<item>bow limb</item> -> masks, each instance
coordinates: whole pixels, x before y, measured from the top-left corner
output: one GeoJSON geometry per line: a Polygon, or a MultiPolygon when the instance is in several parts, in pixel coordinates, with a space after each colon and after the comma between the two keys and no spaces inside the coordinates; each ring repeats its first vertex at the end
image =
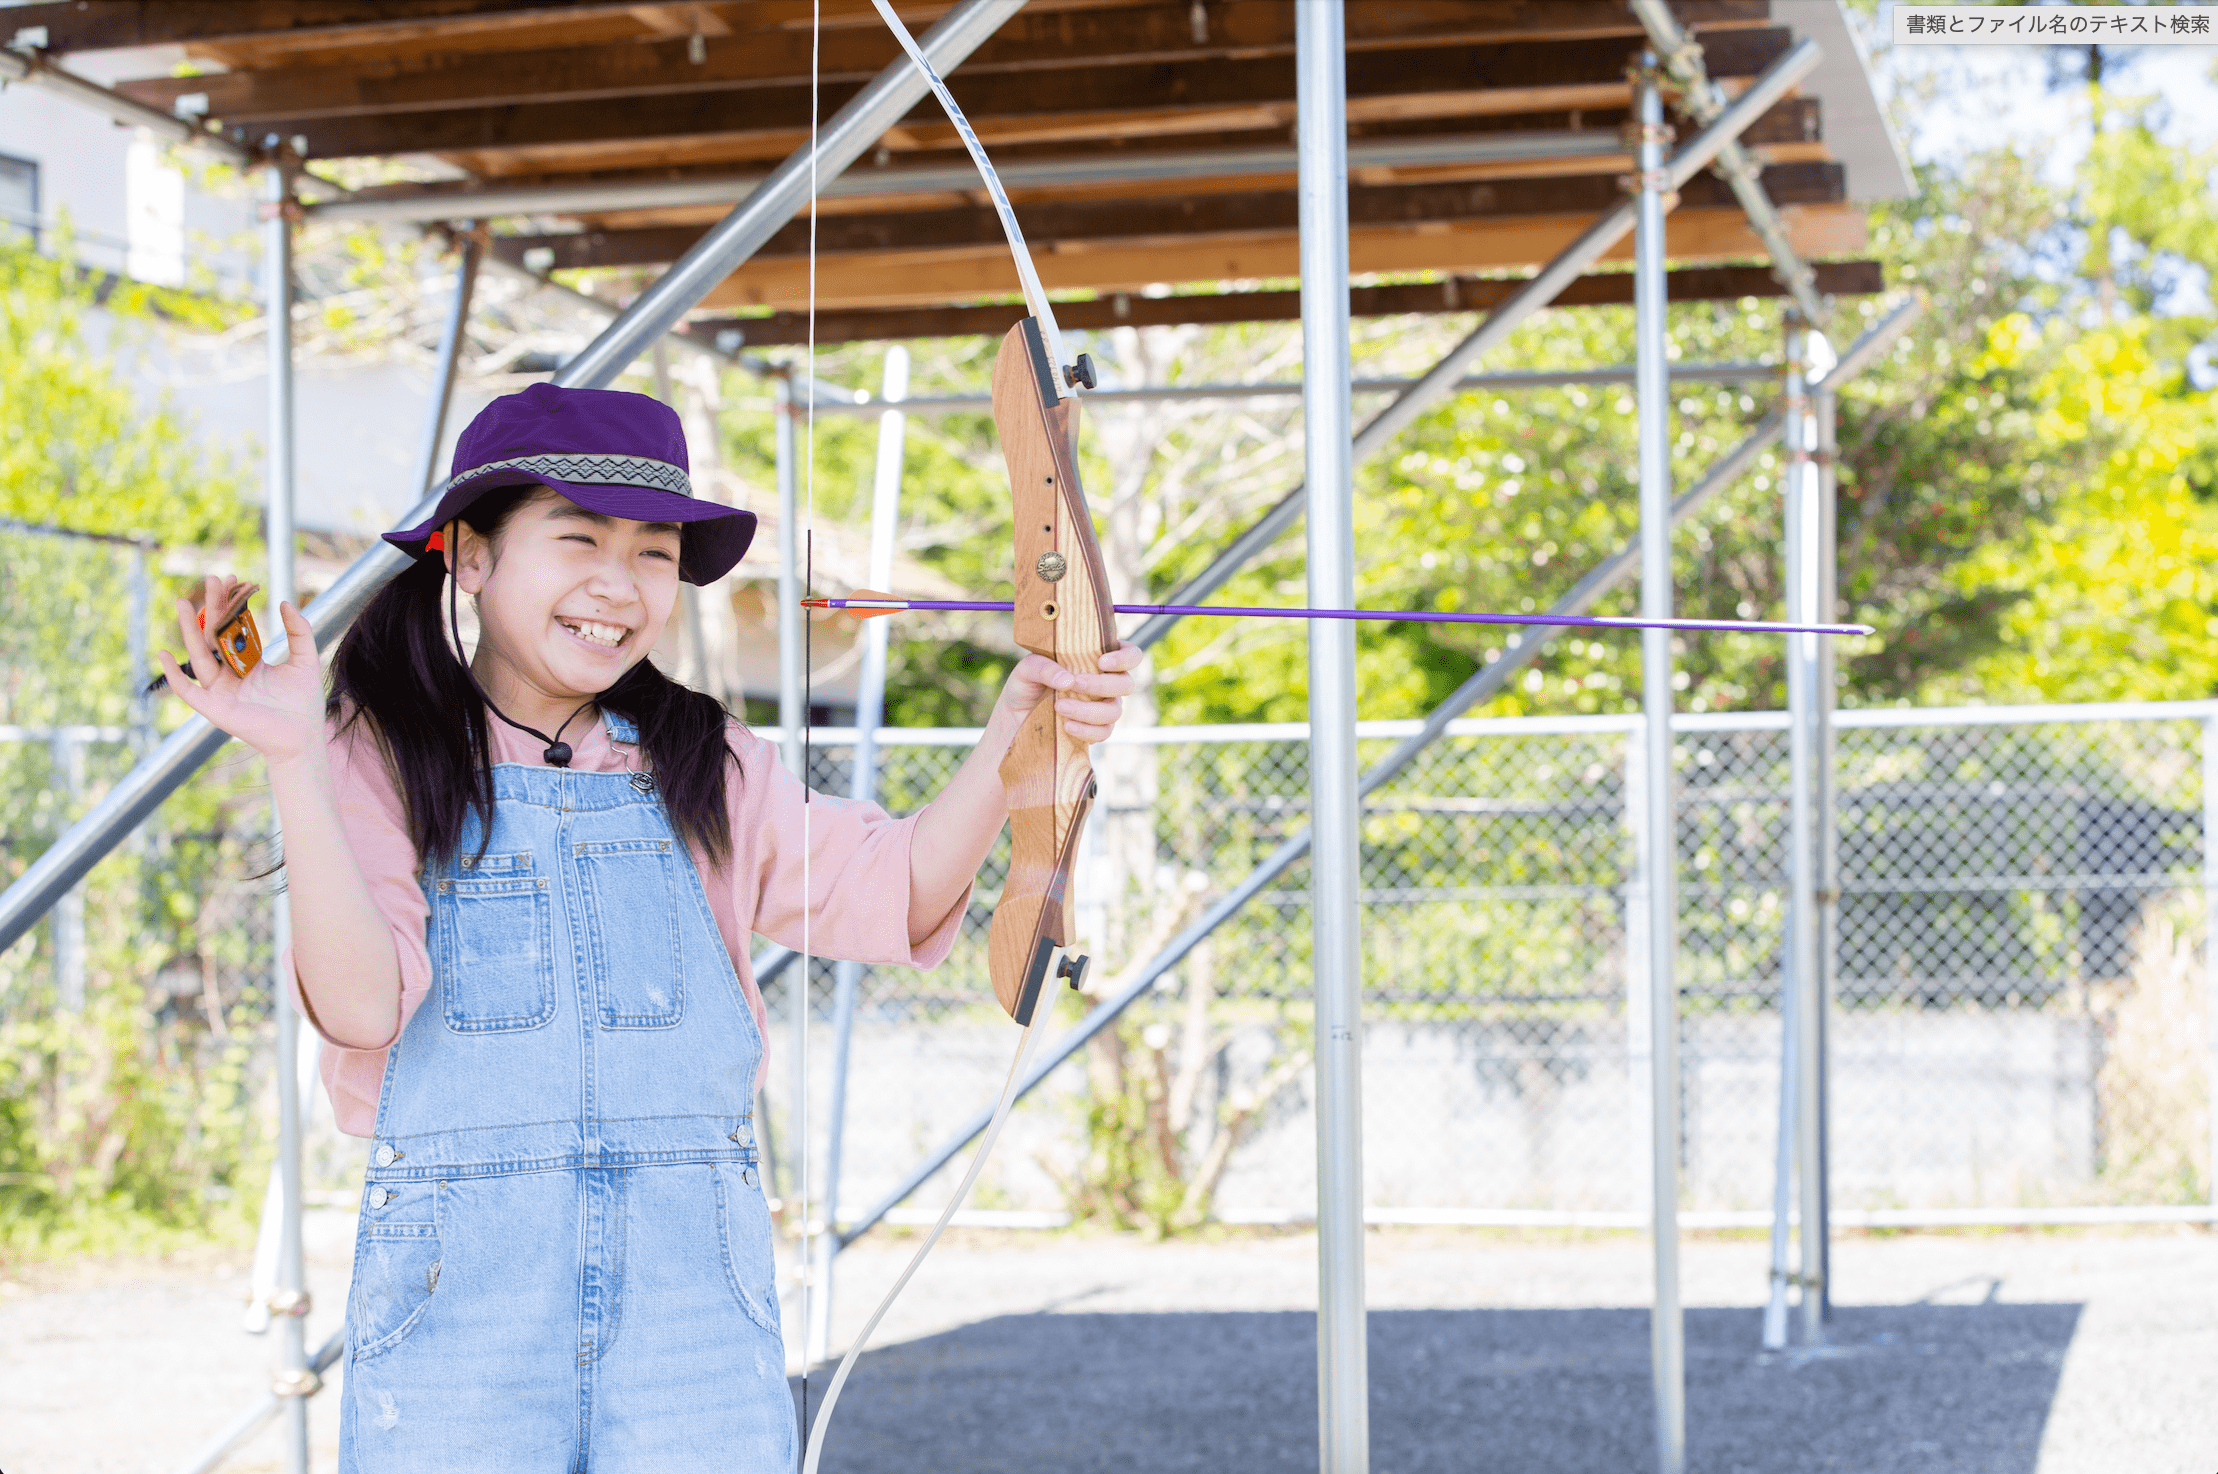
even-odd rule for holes
{"type": "MultiPolygon", "coordinates": [[[[940,1216],[891,1289],[864,1324],[834,1373],[808,1436],[802,1474],[817,1474],[824,1436],[837,1401],[856,1360],[891,1307],[940,1238],[971,1191],[1017,1099],[1019,1086],[1029,1068],[1044,1031],[1035,1025],[1024,1028],[1014,1060],[990,1122],[967,1171],[940,1216]]],[[[830,1224],[826,1231],[837,1232],[830,1224]]]]}
{"type": "Polygon", "coordinates": [[[1053,387],[1055,398],[1063,398],[1065,386],[1074,381],[1060,370],[1068,361],[1063,356],[1059,327],[1007,194],[979,139],[945,83],[893,9],[890,0],[873,0],[875,8],[937,97],[978,170],[1008,239],[1028,310],[1039,325],[1050,363],[1058,368],[1053,387]]]}

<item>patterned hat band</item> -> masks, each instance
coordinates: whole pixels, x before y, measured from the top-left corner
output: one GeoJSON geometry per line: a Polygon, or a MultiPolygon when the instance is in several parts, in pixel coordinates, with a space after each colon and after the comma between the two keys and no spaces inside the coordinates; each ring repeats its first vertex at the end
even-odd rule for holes
{"type": "Polygon", "coordinates": [[[385,542],[412,558],[440,559],[429,539],[494,488],[540,482],[590,512],[613,518],[682,526],[678,577],[701,587],[724,577],[746,552],[758,522],[753,513],[694,494],[683,427],[675,410],[650,396],[621,391],[573,388],[543,382],[491,401],[467,426],[458,441],[449,478],[420,524],[384,533],[385,542]]]}
{"type": "Polygon", "coordinates": [[[550,479],[578,484],[631,486],[693,496],[687,469],[669,462],[634,455],[566,453],[525,456],[482,464],[451,478],[448,486],[455,487],[494,472],[516,470],[550,479]]]}

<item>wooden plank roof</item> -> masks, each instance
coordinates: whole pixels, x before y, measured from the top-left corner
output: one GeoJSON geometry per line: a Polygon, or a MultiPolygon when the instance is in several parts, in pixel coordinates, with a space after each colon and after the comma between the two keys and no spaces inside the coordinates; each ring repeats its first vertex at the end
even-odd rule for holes
{"type": "MultiPolygon", "coordinates": [[[[447,179],[380,187],[369,194],[436,195],[462,219],[476,190],[522,185],[572,187],[731,177],[737,189],[807,141],[812,0],[611,5],[593,0],[69,0],[9,8],[11,26],[45,28],[49,53],[177,45],[200,74],[129,79],[118,90],[149,105],[204,115],[238,139],[288,138],[310,162],[371,158],[413,160],[447,179]]],[[[1030,171],[1011,191],[1050,290],[1083,296],[1295,275],[1293,0],[1034,0],[949,76],[993,158],[1030,171]]],[[[1548,258],[1614,200],[1630,161],[1617,137],[1630,105],[1626,65],[1644,42],[1638,23],[1616,0],[1358,0],[1348,6],[1348,117],[1357,166],[1351,170],[1351,254],[1355,272],[1441,278],[1524,270],[1548,258]]],[[[984,193],[944,166],[965,162],[946,116],[927,98],[850,171],[853,186],[820,201],[816,301],[821,310],[927,313],[1015,292],[1015,276],[984,193]]],[[[652,269],[673,259],[727,208],[718,202],[636,203],[608,197],[497,224],[496,251],[536,267],[652,269]]],[[[1746,135],[1798,250],[1815,259],[1860,251],[1863,224],[1812,97],[1788,97],[1746,135]]],[[[1794,7],[1765,0],[1675,0],[1714,77],[1731,91],[1790,49],[1794,7]]],[[[817,111],[827,117],[899,53],[867,0],[822,0],[817,111]]],[[[702,304],[707,316],[789,310],[807,302],[806,227],[784,230],[702,304]]],[[[1688,265],[1760,258],[1762,251],[1727,190],[1703,177],[1686,188],[1670,225],[1672,255],[1688,265]]],[[[920,32],[951,6],[902,0],[898,10],[920,32]]]]}

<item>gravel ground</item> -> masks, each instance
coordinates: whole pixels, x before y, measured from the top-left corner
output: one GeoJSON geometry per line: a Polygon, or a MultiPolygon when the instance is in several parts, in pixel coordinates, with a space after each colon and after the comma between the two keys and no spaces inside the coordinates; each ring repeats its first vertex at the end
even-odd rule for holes
{"type": "MultiPolygon", "coordinates": [[[[1766,1250],[1759,1239],[1695,1238],[1685,1246],[1691,1468],[1698,1474],[1821,1469],[2049,1474],[2209,1474],[2218,1467],[2218,1240],[2197,1230],[2164,1232],[1940,1234],[1845,1238],[1834,1252],[1841,1303],[1828,1345],[1766,1356],[1757,1347],[1766,1250]]],[[[971,1234],[944,1242],[865,1356],[840,1406],[826,1474],[868,1471],[1314,1470],[1314,1239],[1295,1233],[1154,1246],[1112,1236],[971,1234]]],[[[1394,1230],[1372,1233],[1368,1258],[1374,1466],[1383,1474],[1448,1470],[1623,1471],[1649,1467],[1646,1248],[1637,1238],[1394,1230]]],[[[162,1261],[51,1266],[0,1284],[0,1469],[9,1474],[153,1473],[181,1466],[258,1394],[273,1345],[238,1330],[247,1255],[209,1251],[162,1261]]],[[[308,1214],[313,1346],[337,1326],[351,1255],[352,1215],[320,1209],[308,1214]]],[[[868,1240],[841,1259],[836,1335],[844,1341],[906,1261],[913,1238],[868,1240]]],[[[310,1414],[319,1468],[335,1467],[336,1407],[319,1397],[310,1414]]],[[[225,1467],[243,1471],[281,1468],[275,1436],[268,1432],[225,1467]]]]}

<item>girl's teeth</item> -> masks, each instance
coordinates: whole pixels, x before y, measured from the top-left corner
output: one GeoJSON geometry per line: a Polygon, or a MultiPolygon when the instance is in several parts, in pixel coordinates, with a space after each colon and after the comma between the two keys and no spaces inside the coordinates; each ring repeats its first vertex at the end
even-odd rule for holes
{"type": "Polygon", "coordinates": [[[590,622],[565,622],[565,627],[589,642],[612,648],[620,644],[626,632],[623,628],[590,622]]]}

